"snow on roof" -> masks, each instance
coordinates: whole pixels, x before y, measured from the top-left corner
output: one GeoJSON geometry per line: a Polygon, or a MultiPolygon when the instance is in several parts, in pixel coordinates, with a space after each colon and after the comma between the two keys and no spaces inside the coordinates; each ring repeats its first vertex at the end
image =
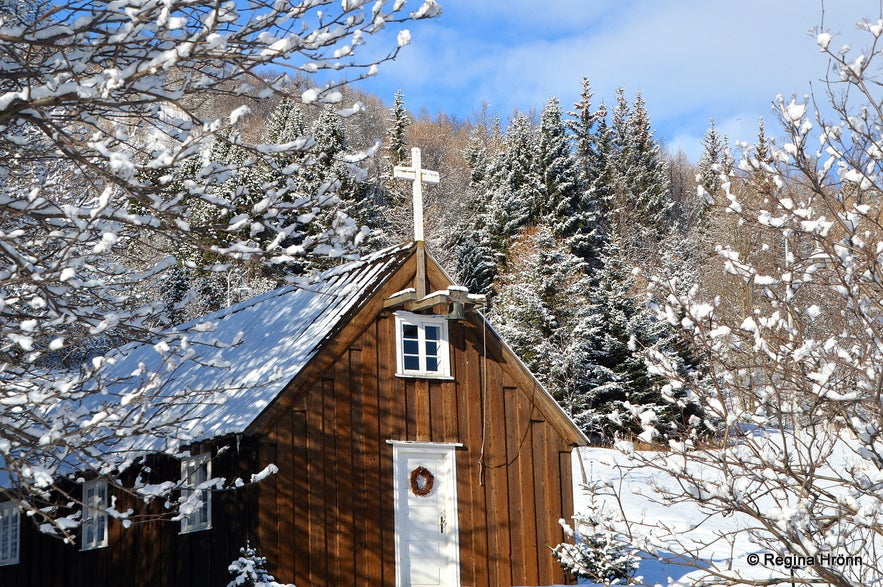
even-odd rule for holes
{"type": "MultiPolygon", "coordinates": [[[[345,316],[377,288],[406,255],[411,246],[396,246],[325,272],[309,287],[286,286],[172,329],[162,343],[133,345],[120,349],[108,358],[111,363],[104,372],[103,394],[125,395],[128,388],[135,390],[158,389],[151,394],[163,403],[163,420],[176,420],[180,429],[177,439],[183,442],[201,440],[244,431],[308,363],[345,316]]],[[[139,449],[146,449],[142,439],[137,443],[139,449]]],[[[154,441],[152,449],[164,449],[154,441]]]]}

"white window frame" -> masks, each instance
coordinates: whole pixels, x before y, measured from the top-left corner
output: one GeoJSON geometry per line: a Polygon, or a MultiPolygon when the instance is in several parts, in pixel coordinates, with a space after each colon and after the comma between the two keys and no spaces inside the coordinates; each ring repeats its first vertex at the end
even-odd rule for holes
{"type": "Polygon", "coordinates": [[[12,501],[0,503],[0,566],[12,565],[19,563],[20,533],[20,512],[18,506],[12,501]]]}
{"type": "Polygon", "coordinates": [[[424,315],[407,312],[395,312],[397,375],[407,377],[415,377],[445,379],[451,379],[448,322],[445,316],[435,315],[424,315]],[[404,326],[417,326],[418,354],[409,354],[409,356],[418,356],[419,367],[415,369],[405,367],[405,343],[404,326]],[[437,370],[428,370],[427,365],[427,344],[426,331],[428,326],[439,327],[439,336],[436,354],[437,370]]]}
{"type": "Polygon", "coordinates": [[[81,550],[91,550],[108,546],[108,532],[109,516],[107,509],[109,502],[107,481],[103,479],[94,479],[84,483],[82,491],[83,510],[82,515],[81,550]]]}
{"type": "Polygon", "coordinates": [[[181,534],[211,529],[211,490],[207,487],[208,481],[211,477],[211,460],[209,452],[184,458],[181,461],[181,484],[182,488],[181,503],[190,498],[195,492],[199,492],[202,505],[198,510],[188,515],[181,515],[181,534]]]}

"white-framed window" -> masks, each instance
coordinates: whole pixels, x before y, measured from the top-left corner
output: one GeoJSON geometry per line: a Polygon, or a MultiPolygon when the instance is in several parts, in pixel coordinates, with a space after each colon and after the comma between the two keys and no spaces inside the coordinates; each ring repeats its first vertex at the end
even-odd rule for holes
{"type": "Polygon", "coordinates": [[[86,482],[83,486],[83,517],[81,550],[89,550],[108,546],[108,524],[109,516],[107,512],[108,503],[108,483],[100,478],[86,482]]]}
{"type": "Polygon", "coordinates": [[[19,560],[20,530],[20,514],[19,509],[12,501],[0,503],[0,565],[6,565],[17,564],[19,560]]]}
{"type": "Polygon", "coordinates": [[[449,344],[448,339],[448,322],[444,316],[415,314],[406,312],[396,312],[397,371],[398,375],[445,378],[450,378],[449,344]]]}
{"type": "Polygon", "coordinates": [[[182,496],[180,505],[181,521],[181,532],[185,533],[208,529],[211,527],[211,492],[207,485],[211,475],[211,462],[209,453],[183,458],[181,462],[182,496]]]}

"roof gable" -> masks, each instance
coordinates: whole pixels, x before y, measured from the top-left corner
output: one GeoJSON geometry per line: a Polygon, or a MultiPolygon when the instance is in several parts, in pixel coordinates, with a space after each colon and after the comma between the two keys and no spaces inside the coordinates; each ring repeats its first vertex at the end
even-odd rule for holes
{"type": "MultiPolygon", "coordinates": [[[[310,287],[285,286],[167,331],[162,343],[127,345],[109,356],[100,393],[90,394],[90,402],[101,402],[102,396],[149,392],[162,406],[165,421],[176,421],[174,442],[182,444],[233,434],[252,432],[273,419],[281,404],[277,401],[296,379],[300,388],[312,376],[300,377],[309,364],[319,370],[329,357],[338,353],[340,341],[328,345],[334,335],[357,316],[381,310],[383,300],[374,295],[382,289],[401,286],[405,279],[413,279],[413,266],[407,276],[399,273],[415,252],[412,244],[388,248],[363,259],[327,271],[310,287]],[[321,352],[328,357],[314,361],[321,352]]],[[[480,314],[469,314],[469,322],[488,331],[509,369],[569,444],[588,444],[585,436],[480,314]]],[[[432,258],[428,256],[428,276],[433,287],[448,287],[454,282],[432,258]]],[[[142,451],[169,450],[166,440],[134,438],[127,444],[142,451]]]]}

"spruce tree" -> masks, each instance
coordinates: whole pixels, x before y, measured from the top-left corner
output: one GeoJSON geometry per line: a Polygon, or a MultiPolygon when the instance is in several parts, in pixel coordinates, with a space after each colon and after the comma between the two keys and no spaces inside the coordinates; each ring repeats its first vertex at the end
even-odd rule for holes
{"type": "Polygon", "coordinates": [[[613,130],[607,123],[608,109],[602,100],[596,113],[597,130],[594,139],[594,160],[589,163],[586,171],[589,185],[587,195],[588,205],[596,210],[595,237],[598,244],[602,249],[611,235],[616,204],[616,195],[619,175],[616,166],[616,145],[613,130]]]}
{"type": "Polygon", "coordinates": [[[228,567],[228,571],[233,577],[226,587],[267,587],[272,586],[285,587],[275,582],[275,578],[266,570],[267,561],[266,557],[259,556],[256,550],[249,545],[240,549],[240,557],[233,561],[228,567]]]}
{"type": "Polygon", "coordinates": [[[574,516],[574,528],[562,520],[558,520],[570,541],[558,544],[553,550],[553,555],[567,574],[602,585],[629,584],[631,575],[639,568],[640,557],[627,538],[617,531],[616,526],[619,521],[596,497],[593,489],[587,488],[589,498],[585,509],[574,516]]]}
{"type": "Polygon", "coordinates": [[[636,434],[641,431],[635,420],[632,406],[653,409],[661,405],[662,398],[654,391],[658,383],[649,374],[640,352],[655,345],[658,340],[658,328],[650,313],[635,296],[635,284],[623,252],[614,240],[609,246],[605,256],[603,269],[596,274],[588,294],[590,308],[588,320],[583,326],[588,341],[586,352],[587,360],[584,366],[586,377],[582,395],[584,412],[575,415],[577,421],[588,433],[610,439],[619,434],[636,434]]]}
{"type": "Polygon", "coordinates": [[[703,151],[698,164],[698,180],[700,185],[713,201],[720,188],[720,175],[723,170],[722,165],[725,158],[724,144],[715,127],[715,122],[712,117],[709,127],[702,140],[703,151]]]}
{"type": "Polygon", "coordinates": [[[669,211],[672,205],[668,181],[660,148],[654,137],[646,107],[642,97],[638,95],[633,106],[627,104],[624,93],[620,88],[617,94],[618,103],[613,118],[613,136],[617,150],[615,158],[616,182],[614,201],[617,213],[614,219],[614,230],[618,232],[627,255],[646,270],[658,257],[659,245],[670,229],[669,211]]]}
{"type": "MultiPolygon", "coordinates": [[[[305,231],[309,238],[332,247],[338,230],[351,230],[354,223],[361,235],[356,240],[356,253],[365,253],[378,247],[384,240],[382,215],[374,199],[374,192],[366,182],[364,170],[347,160],[351,158],[344,123],[335,110],[329,106],[324,109],[311,128],[311,136],[314,142],[296,176],[298,193],[303,197],[318,195],[318,205],[315,218],[310,219],[305,231]]],[[[307,272],[325,269],[335,262],[326,258],[305,260],[298,271],[307,272]]]]}
{"type": "Polygon", "coordinates": [[[491,194],[490,187],[490,164],[487,151],[494,146],[495,139],[485,127],[476,127],[470,134],[469,140],[464,151],[464,157],[470,169],[470,179],[468,201],[464,216],[458,220],[457,228],[449,237],[448,244],[457,250],[457,263],[456,270],[459,282],[471,292],[486,295],[489,302],[493,302],[496,292],[494,283],[498,275],[498,264],[504,259],[494,249],[493,238],[488,229],[488,211],[491,194]]]}
{"type": "Polygon", "coordinates": [[[549,225],[555,236],[562,238],[570,237],[581,231],[591,231],[592,218],[583,214],[583,197],[584,185],[577,161],[571,151],[560,107],[557,98],[551,98],[543,110],[539,132],[537,171],[541,180],[537,214],[538,220],[549,225]]]}
{"type": "Polygon", "coordinates": [[[574,414],[577,409],[579,390],[584,386],[582,365],[586,362],[585,341],[579,336],[583,331],[580,327],[587,305],[584,295],[588,285],[582,260],[572,254],[566,244],[556,239],[549,227],[542,226],[525,232],[511,248],[509,264],[516,269],[503,277],[491,317],[494,324],[513,349],[556,399],[569,413],[574,414]]]}
{"type": "Polygon", "coordinates": [[[390,111],[391,117],[391,125],[388,130],[388,150],[391,166],[399,165],[408,160],[409,155],[407,143],[407,127],[411,124],[404,103],[402,90],[398,90],[394,97],[393,105],[390,111]]]}
{"type": "Polygon", "coordinates": [[[588,78],[584,77],[582,81],[582,88],[579,101],[574,104],[574,110],[568,112],[569,119],[566,125],[573,138],[575,155],[579,162],[583,171],[585,180],[590,183],[598,176],[595,170],[598,160],[597,145],[595,127],[599,113],[592,111],[591,100],[593,96],[588,78]]]}
{"type": "Polygon", "coordinates": [[[264,133],[264,140],[267,144],[278,145],[288,144],[304,137],[306,130],[305,118],[301,110],[287,95],[281,99],[269,118],[264,133]]]}
{"type": "Polygon", "coordinates": [[[681,435],[691,416],[701,412],[694,399],[666,388],[663,380],[648,368],[646,357],[650,354],[657,358],[662,358],[682,373],[701,375],[702,362],[689,343],[678,336],[680,332],[666,322],[659,320],[640,294],[625,254],[616,241],[611,241],[605,255],[603,268],[593,276],[593,283],[588,292],[588,307],[580,336],[586,340],[584,371],[585,377],[580,399],[583,411],[575,415],[575,420],[588,434],[611,440],[618,436],[639,436],[648,441],[681,435]]]}
{"type": "Polygon", "coordinates": [[[524,114],[519,113],[515,115],[504,136],[502,150],[495,159],[490,169],[488,180],[490,193],[487,224],[490,233],[494,240],[494,249],[504,255],[512,239],[523,227],[536,222],[542,191],[541,177],[538,172],[537,156],[538,144],[534,126],[524,114]]]}

